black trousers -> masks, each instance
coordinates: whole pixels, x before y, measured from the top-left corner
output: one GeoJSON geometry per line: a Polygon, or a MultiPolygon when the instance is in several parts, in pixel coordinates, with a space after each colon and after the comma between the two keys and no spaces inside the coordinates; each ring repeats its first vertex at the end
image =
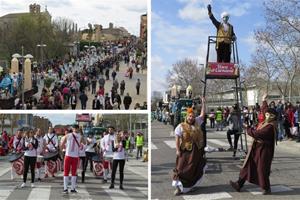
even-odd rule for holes
{"type": "Polygon", "coordinates": [[[96,155],[96,153],[92,152],[86,152],[86,157],[84,169],[85,172],[88,164],[88,161],[90,161],[90,169],[92,172],[93,168],[92,157],[96,155]]]}
{"type": "Polygon", "coordinates": [[[124,176],[124,172],[125,160],[115,160],[114,158],[113,163],[113,165],[111,179],[111,183],[114,184],[115,178],[116,173],[118,165],[119,164],[120,181],[121,186],[123,183],[124,176]]]}
{"type": "Polygon", "coordinates": [[[28,171],[29,170],[29,166],[30,166],[31,172],[31,182],[34,183],[35,175],[35,166],[37,157],[34,157],[24,156],[24,165],[23,178],[23,182],[26,183],[28,171]]]}
{"type": "Polygon", "coordinates": [[[223,62],[228,63],[230,62],[231,48],[231,44],[223,43],[225,42],[220,42],[219,44],[218,42],[217,57],[217,62],[223,62]]]}
{"type": "Polygon", "coordinates": [[[228,130],[227,133],[227,138],[230,145],[232,148],[232,142],[231,135],[234,135],[234,147],[233,147],[236,152],[237,148],[237,147],[240,134],[238,134],[238,130],[228,130]]]}

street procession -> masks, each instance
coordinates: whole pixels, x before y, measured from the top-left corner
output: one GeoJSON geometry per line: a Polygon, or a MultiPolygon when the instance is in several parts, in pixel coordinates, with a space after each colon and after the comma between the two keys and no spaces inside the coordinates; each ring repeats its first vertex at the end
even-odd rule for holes
{"type": "MultiPolygon", "coordinates": [[[[95,198],[100,194],[95,194],[100,190],[107,194],[101,194],[101,198],[105,198],[110,199],[110,191],[114,189],[129,192],[125,196],[130,196],[135,193],[137,197],[142,199],[147,198],[147,164],[148,160],[147,145],[147,116],[140,114],[127,114],[117,117],[113,115],[71,114],[67,114],[62,117],[55,115],[46,115],[17,114],[3,116],[9,123],[13,124],[13,120],[17,120],[20,125],[19,127],[15,127],[11,130],[7,129],[3,134],[10,135],[7,141],[8,146],[8,150],[5,155],[7,158],[5,162],[6,169],[1,169],[1,179],[1,189],[6,188],[8,184],[15,189],[6,192],[5,194],[1,193],[0,198],[11,199],[24,199],[22,192],[30,190],[29,199],[41,196],[41,200],[47,196],[51,199],[59,199],[64,198],[69,195],[78,193],[80,198],[95,198]],[[34,188],[42,189],[45,194],[39,194],[39,191],[34,191],[34,188]],[[62,118],[71,123],[69,124],[61,123],[62,118]],[[11,131],[15,131],[15,135],[7,134],[11,131]],[[89,184],[93,184],[93,188],[87,188],[89,184]],[[138,184],[140,187],[133,187],[138,184]],[[127,123],[131,123],[129,128],[127,123]],[[6,170],[4,175],[2,170],[6,170]],[[47,186],[49,190],[44,190],[47,186]]],[[[3,129],[4,124],[1,125],[3,129]]]]}

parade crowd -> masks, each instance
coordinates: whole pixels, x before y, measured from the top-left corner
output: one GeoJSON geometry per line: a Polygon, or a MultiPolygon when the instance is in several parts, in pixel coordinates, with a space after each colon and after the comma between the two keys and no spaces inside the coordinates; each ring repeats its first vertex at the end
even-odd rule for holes
{"type": "MultiPolygon", "coordinates": [[[[53,59],[45,61],[45,66],[39,66],[33,70],[32,75],[33,85],[44,85],[37,97],[33,96],[26,99],[24,107],[27,109],[65,109],[69,107],[73,109],[87,109],[87,104],[89,93],[94,97],[91,109],[103,109],[107,110],[114,109],[121,109],[121,105],[125,105],[123,109],[128,109],[132,103],[132,97],[126,86],[128,82],[133,79],[135,73],[143,73],[146,67],[146,48],[141,48],[138,40],[133,39],[121,45],[110,43],[105,44],[101,47],[89,47],[79,53],[75,56],[69,55],[64,59],[53,59]],[[110,90],[105,90],[105,83],[112,81],[112,86],[110,90]],[[125,73],[120,71],[121,62],[127,67],[125,73]],[[118,81],[116,77],[119,72],[124,78],[118,81]],[[80,102],[81,108],[76,107],[78,102],[80,102]]],[[[5,82],[1,98],[5,100],[15,96],[15,109],[22,109],[22,102],[16,91],[20,91],[22,82],[22,72],[17,74],[1,76],[0,83],[5,77],[5,82]]],[[[134,109],[146,109],[146,101],[134,104],[134,109]]],[[[137,79],[135,85],[136,95],[140,94],[141,80],[137,79]]]]}

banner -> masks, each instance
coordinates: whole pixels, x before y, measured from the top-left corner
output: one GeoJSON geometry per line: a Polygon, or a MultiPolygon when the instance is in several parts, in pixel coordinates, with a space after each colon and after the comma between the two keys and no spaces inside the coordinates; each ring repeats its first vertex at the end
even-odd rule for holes
{"type": "Polygon", "coordinates": [[[208,62],[206,70],[206,78],[226,79],[234,79],[239,77],[239,68],[238,64],[230,63],[222,63],[212,62],[208,62]]]}

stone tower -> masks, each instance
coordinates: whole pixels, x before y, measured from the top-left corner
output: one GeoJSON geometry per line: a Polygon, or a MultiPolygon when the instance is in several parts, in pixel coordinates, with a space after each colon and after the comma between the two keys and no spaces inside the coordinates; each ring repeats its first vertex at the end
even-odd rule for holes
{"type": "Polygon", "coordinates": [[[34,4],[30,4],[29,7],[30,14],[31,13],[40,13],[40,5],[35,3],[34,4]]]}

